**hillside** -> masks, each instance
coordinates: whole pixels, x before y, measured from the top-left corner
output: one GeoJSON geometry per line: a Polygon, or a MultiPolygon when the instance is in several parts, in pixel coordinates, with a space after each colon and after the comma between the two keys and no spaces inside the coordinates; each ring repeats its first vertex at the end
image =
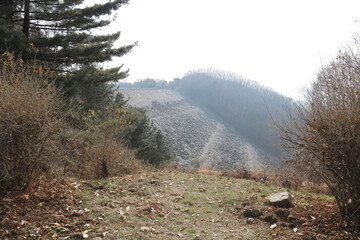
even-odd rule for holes
{"type": "Polygon", "coordinates": [[[150,172],[145,171],[139,174],[101,180],[83,181],[71,179],[64,181],[46,181],[38,188],[21,193],[11,192],[0,196],[0,239],[56,239],[60,240],[73,239],[150,239],[195,239],[199,240],[236,239],[295,239],[299,240],[312,239],[358,239],[359,235],[353,233],[340,221],[333,199],[327,196],[292,191],[294,207],[289,209],[268,206],[266,198],[269,194],[286,190],[248,180],[216,175],[193,173],[172,171],[150,172]]]}
{"type": "Polygon", "coordinates": [[[194,167],[208,167],[219,170],[232,169],[236,166],[246,166],[250,168],[258,168],[263,163],[268,161],[260,149],[251,144],[234,131],[229,125],[221,121],[208,111],[185,98],[177,92],[169,89],[122,89],[119,91],[129,98],[130,105],[146,109],[149,117],[158,128],[162,131],[169,141],[179,161],[180,166],[185,168],[194,167]]]}
{"type": "Polygon", "coordinates": [[[264,167],[264,165],[278,165],[282,154],[279,137],[274,133],[274,119],[283,119],[284,111],[290,110],[294,103],[291,99],[281,95],[273,90],[264,87],[255,82],[235,74],[211,69],[205,70],[191,71],[182,78],[169,82],[146,79],[132,84],[128,83],[119,83],[120,92],[129,98],[130,105],[146,109],[149,117],[154,123],[167,137],[182,167],[206,167],[223,170],[241,166],[252,168],[264,167]]]}
{"type": "Polygon", "coordinates": [[[282,119],[286,108],[288,111],[293,104],[292,100],[276,92],[242,76],[229,72],[212,69],[200,70],[194,71],[190,71],[181,78],[169,83],[170,87],[208,111],[222,121],[232,127],[234,133],[239,135],[253,145],[260,149],[269,159],[273,160],[272,163],[276,163],[283,153],[280,147],[280,140],[273,128],[274,123],[273,119],[282,119]]]}

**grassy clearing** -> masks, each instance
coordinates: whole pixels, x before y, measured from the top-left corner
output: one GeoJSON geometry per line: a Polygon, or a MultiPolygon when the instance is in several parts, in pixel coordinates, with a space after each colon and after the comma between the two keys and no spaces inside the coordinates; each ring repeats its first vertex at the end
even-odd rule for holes
{"type": "MultiPolygon", "coordinates": [[[[275,229],[270,229],[270,224],[260,219],[248,219],[242,215],[244,210],[248,208],[255,208],[260,210],[264,216],[269,215],[276,210],[266,204],[265,197],[274,192],[284,191],[287,189],[271,186],[267,186],[254,181],[223,176],[166,171],[160,172],[145,173],[135,176],[130,176],[123,178],[114,178],[93,187],[94,194],[84,200],[90,207],[90,217],[99,218],[98,213],[103,213],[102,223],[99,228],[103,231],[110,231],[108,236],[121,237],[128,239],[262,239],[305,239],[305,236],[321,236],[321,234],[301,231],[301,224],[307,220],[299,220],[300,216],[289,214],[288,218],[275,229]],[[101,187],[101,191],[97,192],[95,188],[101,187]],[[291,221],[298,223],[291,225],[291,221]],[[121,230],[116,230],[117,226],[121,230]]],[[[334,205],[333,199],[328,196],[296,192],[291,192],[295,197],[296,209],[304,211],[310,204],[306,199],[320,199],[334,205]]]]}
{"type": "MultiPolygon", "coordinates": [[[[49,216],[48,222],[39,227],[37,222],[30,211],[24,218],[28,223],[22,225],[13,233],[10,225],[1,224],[4,230],[0,230],[0,235],[4,239],[11,239],[8,234],[17,234],[17,238],[33,236],[33,239],[56,239],[60,237],[71,239],[81,239],[86,237],[90,239],[153,239],[292,239],[359,239],[356,235],[339,223],[334,200],[328,196],[292,191],[295,207],[290,209],[283,209],[267,206],[265,197],[271,193],[283,191],[287,189],[271,186],[267,186],[254,181],[222,176],[180,172],[176,171],[164,171],[160,172],[144,172],[140,174],[117,178],[110,178],[105,180],[73,182],[69,183],[74,188],[68,193],[72,196],[71,200],[61,204],[67,206],[62,209],[55,205],[48,208],[59,215],[60,210],[65,218],[60,221],[56,218],[56,214],[49,216]],[[260,211],[261,216],[253,218],[246,218],[243,214],[246,209],[255,209],[260,211]],[[276,220],[277,226],[271,230],[269,220],[276,220]]],[[[1,207],[2,215],[12,212],[13,205],[7,204],[7,208],[1,207]]]]}

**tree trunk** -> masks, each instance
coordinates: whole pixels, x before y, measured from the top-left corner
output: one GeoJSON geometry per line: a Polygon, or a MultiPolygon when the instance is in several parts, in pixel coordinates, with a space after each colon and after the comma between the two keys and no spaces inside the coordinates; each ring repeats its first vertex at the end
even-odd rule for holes
{"type": "Polygon", "coordinates": [[[25,34],[27,40],[29,39],[30,27],[30,0],[25,0],[24,11],[23,29],[23,31],[24,35],[25,34]]]}
{"type": "MultiPolygon", "coordinates": [[[[25,40],[27,45],[29,44],[30,26],[30,0],[25,0],[24,5],[24,12],[23,27],[22,31],[25,36],[25,40]]],[[[22,52],[21,54],[24,61],[27,61],[28,59],[27,49],[25,47],[22,52]]]]}

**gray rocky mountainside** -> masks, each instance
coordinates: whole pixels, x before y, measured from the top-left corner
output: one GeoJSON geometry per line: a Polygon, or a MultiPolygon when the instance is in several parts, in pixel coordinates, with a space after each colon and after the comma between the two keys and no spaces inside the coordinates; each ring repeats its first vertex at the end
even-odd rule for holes
{"type": "Polygon", "coordinates": [[[265,163],[272,162],[266,154],[248,141],[237,132],[232,129],[230,125],[220,120],[210,112],[203,108],[194,104],[193,102],[176,91],[168,89],[121,89],[119,90],[125,97],[129,98],[129,105],[145,109],[149,118],[153,121],[154,125],[164,133],[178,160],[180,167],[188,168],[197,167],[209,167],[213,169],[222,170],[234,169],[236,167],[244,166],[251,169],[260,167],[265,163]]]}

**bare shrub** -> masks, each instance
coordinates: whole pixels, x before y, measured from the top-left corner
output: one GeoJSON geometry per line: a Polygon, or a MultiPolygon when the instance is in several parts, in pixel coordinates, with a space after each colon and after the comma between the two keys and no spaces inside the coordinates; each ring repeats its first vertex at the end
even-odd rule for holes
{"type": "Polygon", "coordinates": [[[74,128],[67,141],[68,152],[71,157],[69,161],[67,161],[64,174],[70,176],[74,176],[86,179],[98,179],[136,173],[139,171],[147,168],[146,164],[137,159],[134,152],[126,146],[125,142],[122,138],[120,116],[111,112],[97,112],[92,110],[81,114],[85,121],[86,127],[81,130],[74,128]]]}
{"type": "Polygon", "coordinates": [[[170,171],[179,170],[180,170],[180,166],[178,162],[174,160],[170,161],[167,164],[163,165],[161,169],[165,169],[170,171]]]}
{"type": "Polygon", "coordinates": [[[222,175],[225,176],[230,176],[235,178],[248,179],[254,179],[254,177],[252,175],[251,170],[245,167],[241,166],[240,166],[232,170],[227,170],[222,172],[222,175]]]}
{"type": "Polygon", "coordinates": [[[274,185],[280,187],[286,188],[299,191],[304,191],[318,193],[329,194],[329,190],[326,185],[321,182],[315,181],[310,180],[307,175],[304,174],[291,168],[281,168],[281,170],[273,168],[261,169],[256,169],[250,170],[244,167],[238,167],[237,169],[224,171],[220,174],[223,176],[228,176],[236,178],[247,179],[252,180],[263,183],[269,185],[274,185]]]}
{"type": "Polygon", "coordinates": [[[208,175],[213,175],[218,176],[222,175],[222,173],[218,171],[212,169],[208,167],[202,167],[198,169],[198,173],[208,175]]]}
{"type": "Polygon", "coordinates": [[[1,188],[6,188],[10,189],[27,187],[33,184],[45,173],[49,173],[53,164],[61,162],[64,155],[61,146],[61,141],[60,130],[65,128],[61,110],[63,106],[60,93],[53,88],[50,76],[43,68],[28,65],[20,60],[16,60],[12,54],[5,53],[0,60],[0,180],[1,188]]]}
{"type": "Polygon", "coordinates": [[[360,221],[360,99],[360,57],[359,52],[348,51],[342,54],[327,66],[322,68],[311,88],[306,91],[304,101],[299,103],[295,113],[289,115],[289,121],[278,126],[286,149],[290,150],[293,163],[309,172],[322,178],[330,188],[336,199],[339,208],[344,216],[360,221]]]}
{"type": "Polygon", "coordinates": [[[140,170],[144,168],[141,162],[137,159],[135,157],[131,150],[130,150],[123,145],[112,140],[108,140],[106,141],[97,143],[92,145],[88,148],[85,148],[82,155],[79,156],[79,161],[80,165],[79,172],[80,176],[85,179],[98,179],[116,176],[121,176],[129,174],[133,174],[140,170]]]}

